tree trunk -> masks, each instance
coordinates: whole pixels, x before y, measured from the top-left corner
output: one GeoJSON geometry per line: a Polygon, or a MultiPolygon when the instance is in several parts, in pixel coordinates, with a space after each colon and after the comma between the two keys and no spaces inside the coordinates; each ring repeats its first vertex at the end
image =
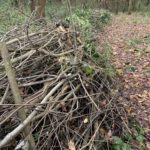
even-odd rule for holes
{"type": "Polygon", "coordinates": [[[146,5],[149,5],[150,4],[150,0],[147,0],[146,5]]]}
{"type": "MultiPolygon", "coordinates": [[[[6,72],[11,89],[14,99],[15,105],[16,103],[16,108],[18,109],[22,104],[23,106],[23,100],[20,94],[16,79],[16,76],[14,71],[12,67],[11,61],[9,55],[8,49],[6,48],[6,44],[2,42],[0,44],[0,49],[1,55],[3,59],[6,72]]],[[[23,131],[24,138],[27,138],[29,143],[29,148],[32,149],[30,150],[35,149],[35,144],[34,139],[31,133],[30,134],[31,129],[30,125],[29,125],[25,127],[23,131]]],[[[23,122],[26,118],[26,114],[24,106],[23,108],[19,109],[18,111],[18,115],[20,119],[23,122]]],[[[10,138],[11,140],[14,138],[10,138]]],[[[5,141],[8,142],[10,141],[5,141]]]]}
{"type": "Polygon", "coordinates": [[[30,3],[31,11],[31,12],[35,11],[36,15],[36,18],[39,19],[45,17],[45,12],[46,0],[31,0],[31,5],[30,3]]]}
{"type": "Polygon", "coordinates": [[[128,14],[131,14],[132,8],[132,0],[129,0],[128,7],[128,14]]]}
{"type": "Polygon", "coordinates": [[[141,6],[142,2],[141,0],[138,0],[136,7],[137,10],[139,10],[141,6]]]}
{"type": "Polygon", "coordinates": [[[30,6],[31,12],[35,11],[36,0],[30,0],[30,6]]]}
{"type": "Polygon", "coordinates": [[[119,8],[119,1],[117,0],[115,0],[115,13],[118,14],[119,8]]]}
{"type": "Polygon", "coordinates": [[[38,0],[37,7],[36,5],[37,9],[37,13],[36,14],[37,18],[41,18],[45,17],[45,10],[46,0],[38,0]]]}
{"type": "Polygon", "coordinates": [[[24,0],[18,0],[19,9],[22,11],[23,7],[24,9],[25,1],[24,0]]]}

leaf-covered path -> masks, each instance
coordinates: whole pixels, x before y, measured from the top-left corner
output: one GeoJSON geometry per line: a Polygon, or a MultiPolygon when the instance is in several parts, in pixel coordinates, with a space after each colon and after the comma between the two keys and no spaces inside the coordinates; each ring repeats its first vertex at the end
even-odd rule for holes
{"type": "Polygon", "coordinates": [[[136,14],[130,15],[120,14],[122,15],[115,16],[110,26],[106,27],[103,32],[99,36],[99,40],[100,44],[107,43],[111,44],[112,50],[112,62],[123,80],[123,87],[120,99],[125,107],[128,113],[137,118],[141,123],[145,130],[148,140],[150,140],[150,19],[136,14]]]}

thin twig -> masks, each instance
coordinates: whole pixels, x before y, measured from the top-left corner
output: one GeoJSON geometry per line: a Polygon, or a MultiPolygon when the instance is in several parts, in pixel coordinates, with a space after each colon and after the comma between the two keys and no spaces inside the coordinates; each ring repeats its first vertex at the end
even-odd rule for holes
{"type": "MultiPolygon", "coordinates": [[[[34,117],[38,112],[41,108],[41,106],[37,106],[39,107],[36,107],[34,111],[19,125],[12,131],[5,136],[4,139],[3,138],[0,142],[0,148],[1,148],[8,143],[18,135],[27,125],[31,122],[34,117]]],[[[42,104],[48,101],[49,97],[53,95],[58,88],[66,81],[64,80],[60,82],[45,96],[46,97],[42,100],[41,104],[42,104]]]]}
{"type": "Polygon", "coordinates": [[[9,84],[8,84],[4,94],[0,102],[0,105],[2,105],[7,95],[9,88],[9,84]]]}

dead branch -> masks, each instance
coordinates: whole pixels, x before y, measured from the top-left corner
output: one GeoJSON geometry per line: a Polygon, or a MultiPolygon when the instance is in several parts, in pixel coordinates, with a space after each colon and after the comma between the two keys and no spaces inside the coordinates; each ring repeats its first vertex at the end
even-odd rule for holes
{"type": "MultiPolygon", "coordinates": [[[[34,117],[38,112],[39,111],[40,111],[42,107],[41,106],[37,106],[39,107],[36,107],[34,111],[23,121],[20,125],[11,132],[10,133],[6,135],[4,139],[0,141],[0,148],[1,148],[11,141],[13,139],[21,132],[22,132],[23,129],[31,122],[34,117]]],[[[65,81],[62,81],[58,83],[45,97],[42,101],[41,104],[43,104],[48,100],[50,96],[52,96],[55,92],[65,81]]]]}
{"type": "MultiPolygon", "coordinates": [[[[62,26],[57,27],[54,25],[45,26],[33,32],[30,28],[36,22],[32,21],[28,21],[27,26],[8,32],[3,39],[6,43],[10,59],[16,74],[15,82],[17,79],[20,95],[23,99],[23,103],[17,104],[12,101],[12,94],[7,87],[9,84],[4,67],[4,60],[0,58],[0,98],[2,99],[1,104],[0,126],[5,126],[0,143],[0,147],[4,147],[8,143],[7,148],[14,147],[10,142],[13,138],[18,144],[21,139],[20,133],[31,123],[30,133],[31,132],[35,138],[36,145],[36,149],[43,149],[49,147],[54,147],[51,149],[68,149],[68,141],[72,140],[75,144],[76,149],[89,149],[93,150],[98,149],[105,149],[105,145],[103,142],[99,144],[97,141],[105,141],[105,136],[101,135],[99,129],[102,129],[106,132],[111,129],[116,131],[116,128],[112,129],[112,124],[117,124],[117,130],[122,131],[122,128],[126,127],[122,122],[123,119],[120,117],[122,113],[122,109],[118,109],[117,106],[116,97],[111,92],[113,88],[113,84],[105,79],[103,75],[103,69],[100,64],[97,64],[93,58],[91,53],[88,53],[85,49],[84,43],[77,34],[75,30],[70,29],[66,29],[62,26]],[[24,121],[20,123],[17,113],[24,108],[28,116],[24,121]],[[88,75],[85,68],[85,64],[89,65],[94,72],[88,75]],[[28,33],[25,36],[26,29],[28,33]]],[[[116,136],[121,133],[117,132],[116,136]]]]}
{"type": "MultiPolygon", "coordinates": [[[[1,44],[0,42],[0,49],[1,53],[4,63],[6,71],[6,72],[9,82],[14,98],[15,104],[23,104],[22,102],[22,98],[21,98],[19,90],[17,85],[15,72],[13,70],[11,65],[11,61],[10,60],[8,51],[6,47],[6,44],[2,42],[1,44]]],[[[31,149],[34,149],[35,145],[34,139],[33,138],[31,133],[30,135],[30,126],[28,126],[23,130],[24,136],[27,136],[29,144],[31,149]]],[[[22,109],[18,110],[18,114],[20,119],[22,120],[20,121],[24,121],[26,119],[26,115],[25,110],[24,108],[20,108],[22,109]]],[[[18,107],[17,105],[16,107],[18,107]]]]}

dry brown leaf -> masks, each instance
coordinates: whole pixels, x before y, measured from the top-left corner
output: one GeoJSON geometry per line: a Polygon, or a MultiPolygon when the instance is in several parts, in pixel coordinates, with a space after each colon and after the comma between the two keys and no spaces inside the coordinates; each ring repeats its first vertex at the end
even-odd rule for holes
{"type": "Polygon", "coordinates": [[[88,118],[86,118],[83,120],[84,124],[87,124],[89,122],[88,118]]]}
{"type": "Polygon", "coordinates": [[[148,97],[149,93],[147,90],[144,90],[142,94],[142,97],[148,97]]]}
{"type": "Polygon", "coordinates": [[[133,48],[127,50],[130,52],[134,52],[136,50],[133,48]]]}
{"type": "Polygon", "coordinates": [[[105,136],[106,139],[108,140],[112,140],[112,131],[110,129],[105,136]]]}
{"type": "Polygon", "coordinates": [[[150,150],[150,143],[148,142],[147,141],[146,146],[147,150],[150,150]]]}
{"type": "Polygon", "coordinates": [[[69,150],[76,150],[74,142],[71,140],[70,140],[68,144],[69,150]]]}
{"type": "Polygon", "coordinates": [[[107,103],[107,101],[105,100],[101,101],[100,102],[100,107],[105,107],[107,103]]]}
{"type": "Polygon", "coordinates": [[[130,20],[134,19],[130,16],[124,16],[120,17],[120,15],[113,23],[112,21],[112,26],[107,27],[105,30],[104,34],[102,33],[99,38],[100,42],[102,41],[103,42],[108,41],[111,46],[113,55],[111,60],[116,70],[118,75],[120,75],[123,80],[124,88],[123,86],[122,95],[122,100],[118,99],[122,102],[126,109],[128,113],[138,118],[138,116],[141,122],[142,126],[146,126],[144,120],[147,120],[148,124],[150,123],[150,119],[148,115],[148,110],[150,107],[149,99],[150,95],[149,87],[146,85],[149,85],[149,72],[145,71],[145,69],[149,68],[149,53],[145,53],[146,48],[149,47],[149,43],[143,41],[143,40],[139,43],[134,46],[130,45],[129,47],[127,40],[128,41],[133,38],[142,39],[147,35],[147,29],[149,29],[149,25],[144,24],[144,26],[139,24],[135,26],[134,23],[129,24],[129,20],[130,20]],[[133,73],[131,68],[131,72],[125,71],[126,69],[125,70],[126,65],[129,65],[129,68],[133,66],[137,69],[133,73]],[[147,25],[147,28],[143,27],[147,25]],[[127,19],[122,19],[125,18],[127,19]],[[134,50],[136,49],[137,51],[134,50]]]}
{"type": "Polygon", "coordinates": [[[131,107],[127,107],[126,110],[128,114],[130,114],[132,110],[132,108],[131,107]]]}
{"type": "Polygon", "coordinates": [[[121,69],[117,69],[117,73],[120,75],[123,75],[123,70],[121,69]]]}
{"type": "Polygon", "coordinates": [[[104,138],[107,133],[107,132],[104,128],[100,128],[99,130],[100,136],[104,138]]]}

